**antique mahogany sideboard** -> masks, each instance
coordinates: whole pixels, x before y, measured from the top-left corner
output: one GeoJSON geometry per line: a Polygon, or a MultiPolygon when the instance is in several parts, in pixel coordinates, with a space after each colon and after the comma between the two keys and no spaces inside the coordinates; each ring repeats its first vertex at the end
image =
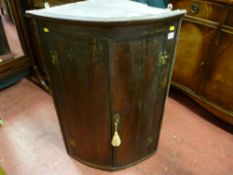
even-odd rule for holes
{"type": "Polygon", "coordinates": [[[183,91],[206,109],[227,122],[233,124],[233,43],[233,0],[170,0],[175,9],[187,9],[187,14],[183,19],[180,37],[178,44],[176,62],[174,68],[172,85],[183,91]]]}
{"type": "Polygon", "coordinates": [[[157,148],[166,97],[168,92],[174,58],[175,47],[181,19],[185,12],[181,10],[171,11],[167,9],[156,9],[136,2],[125,0],[90,0],[51,8],[47,9],[28,11],[29,16],[35,18],[42,47],[45,54],[45,62],[48,68],[53,97],[68,153],[77,160],[95,167],[111,170],[127,167],[140,161],[154,153],[157,148]]]}

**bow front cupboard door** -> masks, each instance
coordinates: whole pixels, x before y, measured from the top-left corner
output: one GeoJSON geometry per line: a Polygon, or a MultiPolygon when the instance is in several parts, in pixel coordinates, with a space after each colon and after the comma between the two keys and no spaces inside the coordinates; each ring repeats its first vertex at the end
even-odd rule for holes
{"type": "MultiPolygon", "coordinates": [[[[174,12],[161,9],[161,14],[166,16],[159,18],[156,14],[158,13],[156,9],[137,3],[136,5],[146,9],[143,13],[148,9],[154,13],[149,15],[150,19],[127,20],[127,17],[120,21],[111,21],[107,18],[91,21],[79,20],[78,16],[76,20],[60,19],[53,17],[42,16],[48,11],[46,10],[41,10],[42,17],[34,17],[39,31],[40,40],[43,48],[54,100],[62,131],[68,153],[77,160],[92,166],[110,170],[123,168],[143,160],[156,151],[157,147],[164,106],[170,82],[172,66],[174,62],[174,53],[181,17],[185,12],[179,11],[174,12]]],[[[48,15],[55,10],[62,11],[62,14],[69,12],[66,8],[73,10],[80,5],[78,3],[64,6],[64,11],[58,7],[49,9],[48,15]]],[[[122,3],[129,3],[129,9],[136,2],[122,0],[122,3]]],[[[85,1],[79,6],[84,8],[83,4],[87,3],[97,3],[97,1],[85,1]]],[[[121,6],[116,1],[110,1],[116,5],[110,7],[121,6]]],[[[112,20],[118,20],[122,18],[117,17],[112,20]]],[[[41,13],[36,10],[35,13],[41,13]]],[[[75,14],[80,11],[76,10],[75,14]]]]}

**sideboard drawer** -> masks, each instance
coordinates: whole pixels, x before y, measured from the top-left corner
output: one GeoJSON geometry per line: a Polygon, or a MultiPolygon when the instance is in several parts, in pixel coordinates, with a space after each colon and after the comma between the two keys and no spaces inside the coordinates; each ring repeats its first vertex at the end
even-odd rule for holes
{"type": "Polygon", "coordinates": [[[173,5],[175,9],[186,9],[187,11],[187,16],[190,16],[208,20],[216,22],[219,22],[221,18],[223,15],[224,10],[224,6],[215,3],[203,1],[193,0],[172,0],[171,2],[173,5]]]}

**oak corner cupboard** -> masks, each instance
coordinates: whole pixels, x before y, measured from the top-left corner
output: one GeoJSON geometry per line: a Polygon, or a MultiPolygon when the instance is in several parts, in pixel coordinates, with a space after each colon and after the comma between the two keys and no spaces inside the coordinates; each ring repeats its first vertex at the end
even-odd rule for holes
{"type": "Polygon", "coordinates": [[[45,55],[53,97],[68,153],[76,159],[86,164],[103,169],[114,170],[126,167],[141,161],[154,153],[157,148],[160,128],[167,94],[170,82],[175,48],[180,26],[181,18],[185,12],[181,10],[171,11],[167,9],[152,8],[146,5],[126,0],[89,0],[40,10],[28,11],[28,15],[34,18],[38,27],[40,39],[45,55]]]}

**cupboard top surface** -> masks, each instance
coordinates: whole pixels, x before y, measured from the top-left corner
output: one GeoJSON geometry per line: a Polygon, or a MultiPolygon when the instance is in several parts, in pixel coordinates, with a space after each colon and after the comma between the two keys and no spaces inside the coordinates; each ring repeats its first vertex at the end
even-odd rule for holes
{"type": "Polygon", "coordinates": [[[140,3],[135,2],[128,0],[88,0],[85,1],[67,4],[54,7],[46,9],[34,10],[26,11],[30,15],[44,17],[59,19],[78,21],[97,22],[113,22],[136,21],[141,21],[155,19],[160,19],[167,18],[184,14],[186,12],[183,10],[179,10],[171,11],[167,9],[156,8],[140,3]]]}

